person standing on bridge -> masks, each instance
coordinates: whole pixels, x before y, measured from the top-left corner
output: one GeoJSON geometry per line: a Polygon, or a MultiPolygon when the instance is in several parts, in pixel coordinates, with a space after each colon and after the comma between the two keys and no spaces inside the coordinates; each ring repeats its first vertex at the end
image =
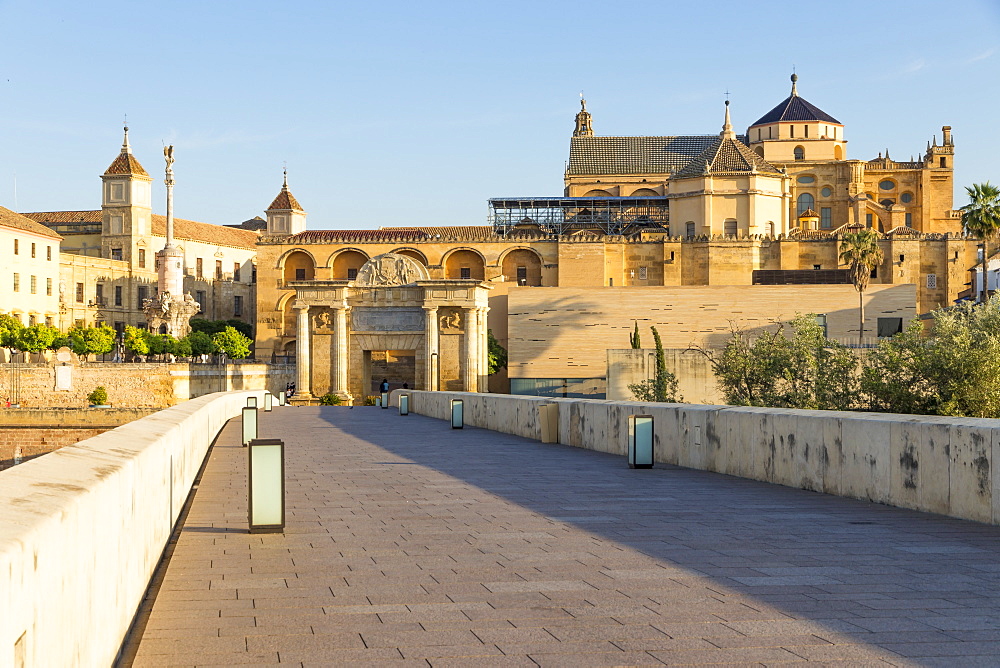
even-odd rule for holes
{"type": "Polygon", "coordinates": [[[389,390],[389,385],[388,380],[384,378],[381,383],[380,386],[380,392],[383,393],[387,393],[389,390]]]}

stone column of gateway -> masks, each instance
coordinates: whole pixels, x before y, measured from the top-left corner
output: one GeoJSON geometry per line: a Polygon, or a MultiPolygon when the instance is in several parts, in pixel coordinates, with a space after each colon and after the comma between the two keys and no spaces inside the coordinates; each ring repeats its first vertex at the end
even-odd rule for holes
{"type": "Polygon", "coordinates": [[[438,377],[437,367],[438,363],[438,338],[439,330],[437,306],[424,306],[425,316],[424,359],[424,389],[428,391],[435,391],[439,389],[437,381],[438,377]]]}
{"type": "Polygon", "coordinates": [[[477,307],[462,307],[464,326],[463,365],[464,371],[463,378],[464,392],[478,392],[478,341],[479,335],[477,307]]]}
{"type": "Polygon", "coordinates": [[[488,356],[489,352],[488,337],[488,317],[489,307],[479,307],[479,364],[480,368],[479,377],[479,391],[484,392],[488,391],[489,362],[488,356]]]}
{"type": "Polygon", "coordinates": [[[333,386],[332,391],[348,402],[352,401],[353,397],[349,392],[348,370],[349,364],[349,330],[347,322],[347,317],[351,307],[344,302],[334,307],[335,343],[333,374],[333,386]]]}
{"type": "Polygon", "coordinates": [[[311,363],[309,338],[310,334],[309,305],[296,303],[293,307],[297,312],[296,361],[296,391],[293,397],[298,400],[308,400],[313,399],[310,387],[311,371],[310,367],[311,363]]]}

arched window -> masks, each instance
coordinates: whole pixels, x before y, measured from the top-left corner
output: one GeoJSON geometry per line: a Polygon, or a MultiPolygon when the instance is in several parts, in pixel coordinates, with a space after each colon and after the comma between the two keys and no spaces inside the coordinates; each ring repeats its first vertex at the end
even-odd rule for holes
{"type": "Polygon", "coordinates": [[[804,193],[797,198],[797,216],[814,207],[815,203],[815,199],[812,194],[804,193]]]}
{"type": "Polygon", "coordinates": [[[445,277],[449,279],[471,279],[481,281],[485,280],[485,263],[481,255],[473,251],[463,249],[455,251],[448,256],[445,265],[445,277]]]}
{"type": "Polygon", "coordinates": [[[765,229],[767,236],[774,237],[774,221],[767,221],[765,229]]]}
{"type": "Polygon", "coordinates": [[[514,281],[520,286],[541,286],[541,260],[536,252],[525,249],[515,249],[504,256],[501,269],[506,281],[514,281]]]}
{"type": "Polygon", "coordinates": [[[795,147],[793,152],[794,154],[794,160],[799,161],[803,161],[805,158],[805,152],[802,146],[795,147]]]}
{"type": "Polygon", "coordinates": [[[640,188],[631,193],[631,197],[655,197],[659,195],[655,190],[647,188],[640,188]]]}
{"type": "Polygon", "coordinates": [[[361,252],[354,250],[347,250],[338,254],[333,262],[332,273],[333,280],[354,280],[357,276],[359,270],[368,260],[367,256],[361,252]]]}
{"type": "Polygon", "coordinates": [[[592,197],[590,198],[599,197],[612,197],[611,193],[605,190],[599,189],[595,189],[587,192],[582,196],[587,197],[592,197]]]}
{"type": "MultiPolygon", "coordinates": [[[[838,145],[834,147],[834,160],[843,160],[843,150],[841,146],[838,145]]],[[[834,132],[836,132],[836,128],[834,128],[834,132]]]]}
{"type": "Polygon", "coordinates": [[[300,280],[314,280],[315,276],[315,267],[312,258],[304,252],[300,251],[296,251],[285,257],[283,272],[284,282],[300,280]]]}
{"type": "Polygon", "coordinates": [[[764,157],[764,150],[763,146],[756,146],[754,150],[757,155],[762,158],[764,157]]]}

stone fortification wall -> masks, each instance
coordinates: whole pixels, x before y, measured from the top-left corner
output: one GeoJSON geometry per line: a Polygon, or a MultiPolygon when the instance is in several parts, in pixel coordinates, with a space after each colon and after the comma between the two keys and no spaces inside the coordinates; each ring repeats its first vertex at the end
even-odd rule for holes
{"type": "Polygon", "coordinates": [[[90,438],[152,413],[157,409],[143,408],[31,409],[0,409],[0,470],[11,467],[17,459],[23,461],[90,438]]]}
{"type": "Polygon", "coordinates": [[[294,382],[294,365],[274,365],[262,363],[244,363],[227,365],[175,363],[102,363],[71,365],[71,390],[56,390],[56,376],[58,364],[41,363],[21,364],[0,364],[0,402],[10,398],[24,407],[39,408],[72,407],[79,408],[88,406],[87,395],[99,385],[107,388],[109,404],[116,407],[165,408],[196,397],[215,392],[235,390],[268,390],[275,394],[284,389],[287,383],[294,382]]]}
{"type": "Polygon", "coordinates": [[[250,395],[262,400],[262,390],[204,396],[149,416],[0,473],[0,594],[0,666],[112,666],[211,442],[228,419],[238,415],[250,395]]]}
{"type": "MultiPolygon", "coordinates": [[[[411,391],[411,411],[445,420],[450,417],[450,399],[463,398],[466,424],[540,440],[539,405],[558,405],[559,443],[622,455],[627,453],[627,417],[632,414],[647,414],[655,416],[655,461],[993,524],[1000,524],[1000,477],[994,473],[994,453],[1000,451],[1000,421],[988,419],[680,404],[657,404],[464,393],[411,391]]],[[[394,402],[401,391],[393,392],[394,402]]]]}

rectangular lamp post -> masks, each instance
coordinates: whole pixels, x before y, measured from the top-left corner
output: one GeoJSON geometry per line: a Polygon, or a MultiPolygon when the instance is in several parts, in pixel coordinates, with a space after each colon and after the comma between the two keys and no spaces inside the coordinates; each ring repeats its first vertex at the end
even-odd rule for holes
{"type": "Polygon", "coordinates": [[[280,391],[278,395],[278,406],[282,406],[286,405],[286,392],[284,391],[280,391]]]}
{"type": "Polygon", "coordinates": [[[389,392],[383,392],[380,397],[381,401],[381,408],[386,409],[389,407],[389,392]]]}
{"type": "Polygon", "coordinates": [[[464,404],[462,399],[453,399],[451,402],[451,425],[452,429],[462,429],[464,425],[464,404]]]}
{"type": "Polygon", "coordinates": [[[251,396],[247,398],[247,407],[251,407],[256,409],[258,406],[257,397],[255,396],[251,396]]]}
{"type": "Polygon", "coordinates": [[[242,409],[242,444],[245,448],[251,440],[257,438],[257,429],[258,425],[257,420],[257,408],[248,406],[242,409]]]}
{"type": "Polygon", "coordinates": [[[653,415],[629,415],[628,420],[628,464],[630,468],[653,468],[653,415]]]}
{"type": "Polygon", "coordinates": [[[249,441],[248,478],[248,521],[250,533],[279,533],[283,531],[285,519],[284,458],[284,442],[279,439],[255,439],[249,441]]]}
{"type": "Polygon", "coordinates": [[[265,412],[271,412],[273,407],[273,395],[269,392],[265,390],[264,397],[264,408],[265,412]]]}
{"type": "Polygon", "coordinates": [[[399,415],[404,416],[409,414],[409,394],[400,394],[398,399],[399,403],[398,407],[399,409],[399,415]]]}

